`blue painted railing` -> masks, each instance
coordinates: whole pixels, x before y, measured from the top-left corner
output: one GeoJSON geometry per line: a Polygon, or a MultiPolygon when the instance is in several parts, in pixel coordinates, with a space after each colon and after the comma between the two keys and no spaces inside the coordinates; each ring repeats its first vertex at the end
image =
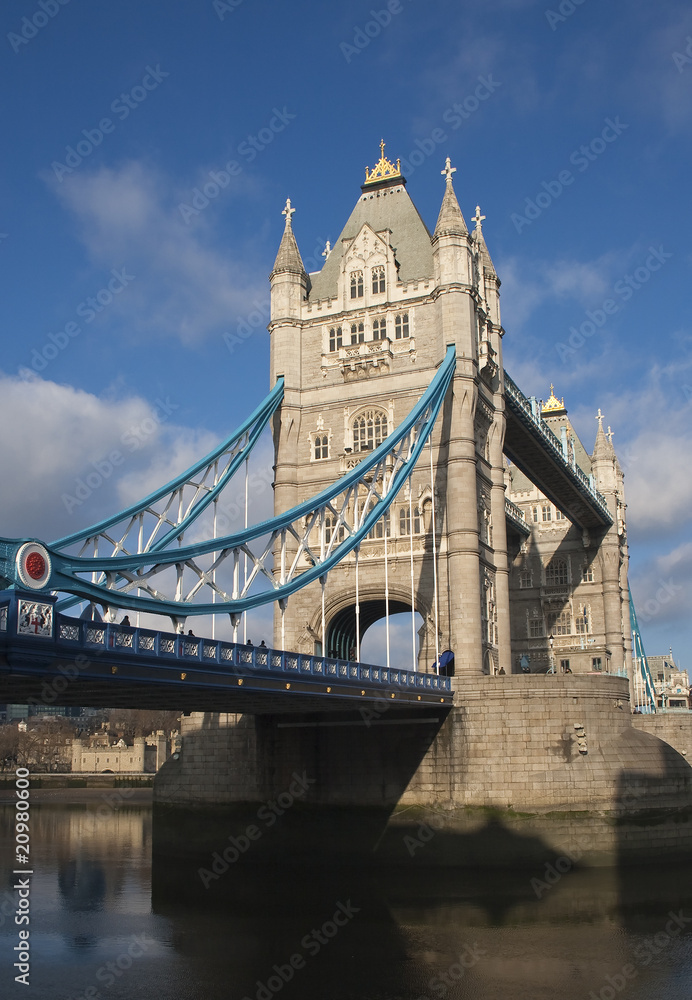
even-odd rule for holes
{"type": "Polygon", "coordinates": [[[581,491],[598,510],[608,524],[613,524],[613,519],[604,496],[595,489],[591,480],[576,463],[570,462],[566,456],[561,442],[542,418],[537,402],[526,397],[505,370],[504,374],[505,396],[513,411],[532,431],[538,435],[553,459],[557,461],[566,473],[576,479],[581,491]]]}
{"type": "Polygon", "coordinates": [[[386,689],[451,692],[450,677],[397,668],[274,649],[140,627],[86,619],[76,619],[57,612],[53,595],[4,590],[0,595],[0,653],[5,653],[13,659],[17,653],[35,664],[40,660],[74,660],[76,664],[80,653],[88,660],[108,661],[109,656],[118,662],[130,660],[140,668],[150,664],[152,668],[170,666],[228,671],[231,675],[286,676],[300,678],[318,678],[328,681],[386,689]]]}
{"type": "Polygon", "coordinates": [[[363,682],[383,688],[416,689],[445,692],[451,692],[451,678],[409,670],[286,651],[260,646],[253,646],[182,634],[155,631],[147,628],[125,626],[112,623],[88,621],[57,615],[56,642],[61,645],[71,647],[76,651],[87,650],[104,653],[108,650],[164,663],[168,661],[208,666],[214,664],[227,667],[234,672],[238,670],[267,674],[281,674],[299,677],[314,677],[341,682],[363,682]]]}

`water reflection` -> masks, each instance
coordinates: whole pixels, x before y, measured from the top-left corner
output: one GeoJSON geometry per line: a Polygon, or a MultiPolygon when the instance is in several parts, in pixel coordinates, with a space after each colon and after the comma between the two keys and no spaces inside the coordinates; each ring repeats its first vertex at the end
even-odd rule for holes
{"type": "Polygon", "coordinates": [[[58,884],[65,909],[82,912],[101,909],[106,896],[106,879],[103,867],[99,864],[85,858],[74,858],[59,864],[58,884]]]}
{"type": "MultiPolygon", "coordinates": [[[[689,1000],[692,969],[692,871],[690,866],[557,871],[542,863],[526,870],[374,870],[246,868],[236,864],[205,890],[194,861],[156,857],[151,867],[151,809],[133,802],[96,816],[97,799],[89,803],[39,803],[31,818],[34,879],[32,886],[32,992],[38,1000],[83,997],[90,988],[109,1000],[149,998],[192,1000],[270,1000],[280,994],[282,1000],[433,1000],[437,998],[487,1000],[587,1000],[592,995],[606,1000],[625,994],[633,1000],[689,1000]]],[[[6,956],[15,942],[16,927],[7,919],[0,928],[6,956]]],[[[3,838],[3,861],[11,871],[10,838],[3,838]]],[[[9,831],[9,810],[4,806],[0,815],[3,831],[9,831]]]]}

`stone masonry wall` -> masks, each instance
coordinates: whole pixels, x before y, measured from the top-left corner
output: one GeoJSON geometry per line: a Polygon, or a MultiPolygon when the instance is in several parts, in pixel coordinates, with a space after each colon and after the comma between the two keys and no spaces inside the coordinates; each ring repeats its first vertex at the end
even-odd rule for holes
{"type": "MultiPolygon", "coordinates": [[[[666,778],[661,744],[632,728],[626,679],[610,676],[515,675],[457,680],[456,705],[441,726],[432,712],[419,713],[407,720],[384,706],[351,716],[267,717],[193,715],[184,719],[182,755],[170,775],[181,801],[218,803],[255,801],[278,793],[291,783],[293,773],[306,771],[312,782],[307,800],[316,804],[477,806],[530,811],[614,809],[617,805],[617,783],[625,772],[658,775],[657,795],[660,800],[676,795],[678,777],[666,778]]],[[[165,792],[167,769],[157,781],[157,796],[165,792]]]]}
{"type": "Polygon", "coordinates": [[[647,732],[666,742],[686,758],[692,766],[692,712],[686,711],[677,713],[659,713],[652,715],[634,715],[632,720],[634,726],[637,730],[647,732]]]}

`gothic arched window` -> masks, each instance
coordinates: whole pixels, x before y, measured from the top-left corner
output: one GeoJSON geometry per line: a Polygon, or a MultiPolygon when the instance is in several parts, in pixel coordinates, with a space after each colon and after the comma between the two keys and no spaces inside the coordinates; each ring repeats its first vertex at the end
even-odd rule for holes
{"type": "Polygon", "coordinates": [[[588,605],[584,605],[578,609],[575,621],[576,632],[579,634],[586,634],[590,632],[590,610],[588,605]]]}
{"type": "Polygon", "coordinates": [[[378,538],[383,538],[386,530],[386,537],[391,537],[390,514],[388,510],[386,514],[377,521],[373,530],[370,534],[371,537],[378,538]]]}
{"type": "Polygon", "coordinates": [[[568,569],[566,560],[559,558],[554,558],[546,567],[546,586],[563,586],[568,584],[568,569]]]}
{"type": "Polygon", "coordinates": [[[317,434],[314,439],[314,460],[328,459],[329,455],[329,445],[328,436],[317,434]]]}
{"type": "Polygon", "coordinates": [[[363,274],[363,270],[360,270],[351,272],[350,281],[350,296],[352,299],[362,297],[364,293],[363,274]]]}
{"type": "Polygon", "coordinates": [[[351,344],[363,343],[365,341],[364,326],[363,322],[351,324],[351,344]]]}
{"type": "Polygon", "coordinates": [[[353,451],[358,452],[372,450],[382,443],[388,432],[388,421],[387,414],[383,411],[370,409],[356,416],[353,422],[353,451]]]}
{"type": "Polygon", "coordinates": [[[343,541],[345,537],[345,528],[342,522],[337,529],[338,519],[336,515],[330,512],[325,514],[324,521],[324,530],[325,544],[335,543],[343,541]]]}
{"type": "MultiPolygon", "coordinates": [[[[409,536],[411,533],[410,507],[406,506],[401,506],[400,513],[399,532],[401,536],[409,536]]],[[[417,506],[413,508],[413,533],[418,535],[421,531],[421,517],[419,508],[417,506]]]]}
{"type": "Polygon", "coordinates": [[[404,313],[395,316],[395,338],[400,339],[409,338],[409,317],[408,313],[404,313]]]}
{"type": "Polygon", "coordinates": [[[386,318],[382,318],[373,320],[373,340],[383,340],[387,338],[386,325],[386,318]]]}
{"type": "Polygon", "coordinates": [[[329,330],[329,351],[333,352],[342,347],[342,326],[334,327],[329,330]]]}
{"type": "Polygon", "coordinates": [[[372,293],[375,294],[384,293],[386,289],[385,270],[384,266],[377,266],[372,269],[372,293]]]}
{"type": "Polygon", "coordinates": [[[554,635],[570,635],[572,631],[572,624],[571,609],[567,607],[559,611],[548,612],[547,619],[547,625],[550,633],[554,635]]]}

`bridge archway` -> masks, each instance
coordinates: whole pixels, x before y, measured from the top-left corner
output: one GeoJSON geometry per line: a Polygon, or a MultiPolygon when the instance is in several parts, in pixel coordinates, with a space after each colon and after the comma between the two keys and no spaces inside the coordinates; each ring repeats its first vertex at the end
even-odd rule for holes
{"type": "MultiPolygon", "coordinates": [[[[345,659],[356,658],[349,655],[356,646],[356,604],[350,604],[337,611],[330,620],[326,632],[328,656],[345,659]]],[[[383,597],[360,601],[359,612],[361,642],[369,627],[386,616],[386,604],[383,597]]],[[[410,603],[390,598],[389,603],[389,616],[411,611],[410,603]]]]}

